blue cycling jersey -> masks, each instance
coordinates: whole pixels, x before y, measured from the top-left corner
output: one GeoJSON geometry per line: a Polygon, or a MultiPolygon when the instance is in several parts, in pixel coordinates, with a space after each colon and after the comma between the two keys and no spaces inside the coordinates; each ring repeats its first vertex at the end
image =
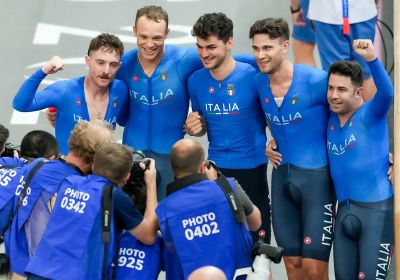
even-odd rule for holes
{"type": "Polygon", "coordinates": [[[125,126],[123,138],[123,143],[140,150],[144,150],[151,151],[162,154],[169,154],[173,144],[184,136],[183,127],[187,115],[189,103],[189,97],[187,93],[186,85],[187,77],[195,70],[201,68],[201,62],[195,49],[190,49],[167,45],[165,48],[165,53],[161,61],[153,73],[150,77],[146,75],[141,66],[138,59],[137,48],[125,54],[122,58],[122,66],[118,73],[117,77],[122,80],[128,85],[130,94],[129,113],[126,117],[126,123],[120,123],[125,126]]]}
{"type": "MultiPolygon", "coordinates": [[[[84,93],[84,83],[85,77],[80,77],[69,80],[61,81],[55,83],[49,86],[42,91],[36,92],[39,85],[46,76],[46,75],[41,69],[37,71],[24,82],[14,98],[13,103],[14,109],[25,112],[40,110],[49,107],[56,107],[57,109],[55,133],[60,152],[68,154],[68,141],[70,134],[76,123],[82,120],[89,120],[89,115],[84,93]]],[[[127,103],[128,99],[127,89],[124,83],[115,79],[110,85],[109,90],[109,101],[104,120],[111,124],[115,130],[118,116],[124,103],[127,103]]]]}
{"type": "Polygon", "coordinates": [[[390,197],[393,195],[393,190],[390,182],[387,176],[387,172],[389,165],[388,157],[389,151],[389,144],[387,120],[387,113],[391,105],[393,94],[393,86],[385,70],[377,59],[368,63],[372,73],[373,79],[377,88],[377,92],[373,99],[363,105],[349,118],[345,124],[341,127],[337,114],[331,113],[328,124],[327,131],[327,144],[331,173],[339,202],[349,199],[354,201],[363,202],[372,202],[381,201],[390,197]]]}
{"type": "Polygon", "coordinates": [[[292,82],[280,108],[276,104],[269,85],[269,78],[267,74],[259,73],[256,77],[256,83],[259,96],[265,115],[277,144],[278,149],[282,156],[282,164],[290,163],[303,168],[319,168],[327,165],[326,138],[326,125],[329,113],[329,109],[326,96],[327,82],[327,72],[304,65],[294,65],[293,76],[292,82]]]}
{"type": "Polygon", "coordinates": [[[218,81],[213,78],[208,70],[204,68],[193,73],[188,82],[188,88],[192,103],[192,110],[197,111],[203,116],[206,122],[209,145],[208,155],[210,160],[216,161],[218,167],[225,168],[254,168],[267,162],[264,152],[266,140],[265,129],[266,124],[258,98],[254,82],[254,78],[257,72],[254,67],[246,63],[236,62],[236,66],[234,70],[228,77],[221,81],[218,81]]]}

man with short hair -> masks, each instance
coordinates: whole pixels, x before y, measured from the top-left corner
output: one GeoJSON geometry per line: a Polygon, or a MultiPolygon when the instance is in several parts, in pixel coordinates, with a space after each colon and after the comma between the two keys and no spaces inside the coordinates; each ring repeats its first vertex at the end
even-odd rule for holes
{"type": "Polygon", "coordinates": [[[9,137],[9,132],[8,128],[7,128],[1,124],[0,125],[0,155],[4,152],[5,146],[6,143],[9,137]]]}
{"type": "Polygon", "coordinates": [[[243,207],[244,211],[240,211],[240,224],[235,218],[232,210],[228,203],[225,193],[215,180],[217,176],[216,171],[212,166],[206,167],[204,150],[201,144],[190,139],[182,139],[174,144],[171,154],[171,164],[177,179],[168,185],[166,198],[160,202],[156,211],[165,243],[165,262],[166,278],[175,280],[186,279],[195,269],[205,266],[211,265],[223,270],[228,279],[232,279],[236,269],[251,266],[252,237],[245,225],[247,223],[250,230],[256,231],[261,226],[261,217],[258,208],[252,203],[243,190],[232,177],[227,180],[237,198],[237,206],[243,207]]]}
{"type": "Polygon", "coordinates": [[[197,71],[190,76],[188,83],[188,88],[192,104],[193,112],[189,114],[185,124],[185,129],[189,135],[200,136],[207,132],[209,144],[208,159],[214,161],[224,175],[230,177],[234,177],[240,184],[261,212],[262,218],[262,227],[267,233],[266,239],[269,243],[271,238],[270,211],[266,173],[266,158],[264,152],[266,140],[266,122],[262,112],[254,82],[254,78],[257,72],[253,66],[237,61],[232,57],[233,37],[233,22],[224,13],[210,13],[200,17],[192,28],[192,35],[196,36],[198,53],[203,63],[204,68],[197,71]]]}
{"type": "MultiPolygon", "coordinates": [[[[61,184],[53,212],[43,237],[35,254],[30,261],[26,271],[29,275],[29,279],[107,279],[105,273],[113,260],[117,249],[116,244],[116,238],[122,229],[126,230],[136,238],[145,244],[151,245],[155,240],[158,227],[157,220],[154,210],[157,204],[156,192],[155,167],[154,160],[150,162],[149,168],[144,171],[147,190],[147,206],[143,217],[128,195],[119,188],[126,184],[129,177],[132,164],[132,157],[131,150],[121,144],[113,143],[108,143],[101,146],[95,153],[93,161],[93,174],[84,177],[80,176],[70,176],[61,184]],[[106,254],[102,240],[102,204],[103,192],[107,185],[112,186],[112,202],[111,235],[106,254]]],[[[135,255],[137,265],[139,260],[135,255]]]]}
{"type": "Polygon", "coordinates": [[[333,220],[336,202],[334,191],[331,185],[326,147],[326,129],[329,110],[326,96],[327,74],[322,70],[305,65],[293,64],[285,57],[289,49],[289,28],[287,22],[280,18],[266,18],[255,22],[250,29],[249,36],[252,41],[253,54],[261,72],[257,76],[255,81],[260,101],[273,136],[277,144],[278,152],[271,157],[267,152],[270,161],[275,167],[272,173],[271,199],[272,203],[272,223],[275,236],[278,246],[283,247],[284,262],[289,280],[306,279],[328,279],[328,265],[333,237],[333,220]]]}
{"type": "MultiPolygon", "coordinates": [[[[24,271],[28,263],[31,256],[33,256],[40,241],[49,219],[54,203],[51,199],[58,190],[61,182],[70,175],[82,175],[87,174],[92,170],[93,158],[96,151],[102,144],[116,141],[115,140],[113,133],[103,121],[98,120],[90,122],[82,121],[77,124],[71,133],[69,141],[69,152],[65,159],[50,160],[44,164],[35,174],[26,192],[26,196],[17,213],[11,225],[9,243],[7,244],[10,254],[11,271],[19,275],[24,275],[24,271]]],[[[15,203],[17,205],[18,197],[25,182],[22,182],[17,188],[15,203]]],[[[21,169],[25,181],[26,179],[26,169],[21,169]]]]}
{"type": "Polygon", "coordinates": [[[329,78],[327,96],[331,111],[327,129],[327,143],[330,168],[339,204],[335,221],[334,252],[335,277],[339,280],[348,279],[386,279],[394,244],[394,215],[393,188],[387,176],[387,172],[389,165],[388,155],[389,151],[389,137],[387,121],[387,114],[392,103],[393,93],[393,86],[388,75],[378,59],[371,40],[362,39],[353,41],[353,48],[355,53],[364,59],[368,66],[378,90],[373,99],[364,103],[362,98],[364,90],[363,83],[363,72],[359,64],[355,62],[337,62],[330,67],[328,74],[329,78]]]}
{"type": "Polygon", "coordinates": [[[124,51],[123,45],[119,38],[111,34],[103,33],[91,40],[85,60],[88,70],[86,77],[80,77],[69,80],[59,81],[49,86],[41,91],[37,91],[40,84],[45,77],[50,74],[54,74],[64,69],[64,63],[61,58],[56,56],[50,59],[42,68],[38,70],[24,82],[14,98],[13,103],[14,109],[24,112],[34,111],[54,106],[57,110],[55,129],[56,137],[60,147],[60,151],[64,154],[68,154],[68,138],[76,123],[82,120],[91,120],[98,119],[103,120],[111,125],[115,129],[120,112],[124,103],[128,102],[128,94],[127,89],[124,83],[113,79],[120,67],[120,59],[124,51]]]}

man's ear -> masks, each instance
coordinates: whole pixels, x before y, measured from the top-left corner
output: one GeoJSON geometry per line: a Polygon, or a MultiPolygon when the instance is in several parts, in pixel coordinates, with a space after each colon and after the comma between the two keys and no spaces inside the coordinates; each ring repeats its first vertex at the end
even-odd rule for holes
{"type": "Polygon", "coordinates": [[[363,87],[359,87],[355,89],[354,94],[356,98],[363,98],[363,94],[364,92],[363,87]]]}

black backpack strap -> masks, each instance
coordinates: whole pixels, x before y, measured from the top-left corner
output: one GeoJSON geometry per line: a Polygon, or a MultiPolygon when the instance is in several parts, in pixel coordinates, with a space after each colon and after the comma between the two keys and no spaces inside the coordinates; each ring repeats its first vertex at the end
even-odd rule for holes
{"type": "Polygon", "coordinates": [[[103,189],[102,194],[102,208],[101,212],[102,216],[102,239],[104,246],[103,272],[103,278],[106,280],[108,279],[107,271],[108,249],[108,244],[110,240],[111,223],[112,207],[112,202],[113,186],[110,184],[106,184],[103,189]]]}
{"type": "Polygon", "coordinates": [[[226,197],[228,203],[234,215],[235,219],[238,223],[243,223],[243,221],[242,216],[243,218],[242,212],[244,211],[242,205],[239,203],[237,198],[230,184],[224,175],[219,171],[218,172],[218,177],[216,181],[223,191],[226,197]]]}
{"type": "Polygon", "coordinates": [[[10,218],[8,224],[1,233],[1,236],[4,236],[5,232],[9,229],[13,221],[13,220],[22,204],[27,194],[27,191],[31,181],[33,177],[40,168],[42,167],[44,163],[48,162],[48,160],[47,159],[43,159],[35,165],[32,169],[29,174],[19,197],[17,205],[13,214],[10,218]]]}

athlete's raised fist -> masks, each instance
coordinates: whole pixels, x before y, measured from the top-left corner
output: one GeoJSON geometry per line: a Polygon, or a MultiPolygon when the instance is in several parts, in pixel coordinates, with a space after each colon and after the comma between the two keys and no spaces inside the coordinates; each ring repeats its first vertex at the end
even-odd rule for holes
{"type": "Polygon", "coordinates": [[[46,75],[51,74],[53,74],[59,71],[64,69],[64,63],[62,59],[58,56],[53,56],[42,68],[42,70],[46,75]]]}
{"type": "Polygon", "coordinates": [[[355,52],[368,62],[372,61],[377,57],[372,41],[368,39],[358,39],[353,41],[353,48],[355,52]]]}

